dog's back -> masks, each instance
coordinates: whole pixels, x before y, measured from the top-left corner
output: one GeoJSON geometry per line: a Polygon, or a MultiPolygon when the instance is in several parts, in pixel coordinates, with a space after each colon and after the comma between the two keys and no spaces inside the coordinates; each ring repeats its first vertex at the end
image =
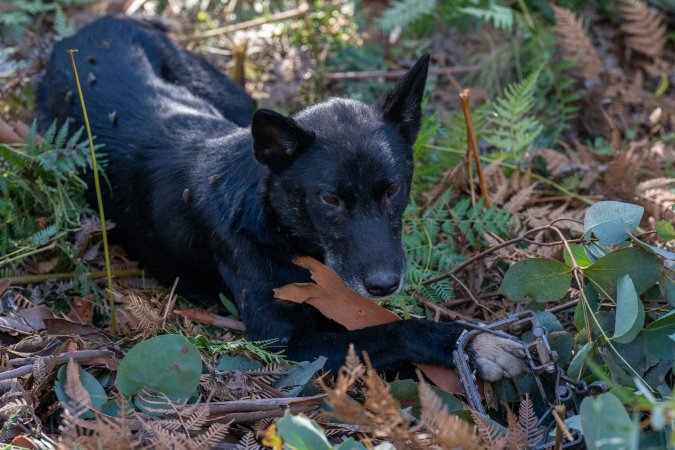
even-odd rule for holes
{"type": "Polygon", "coordinates": [[[61,121],[71,118],[81,124],[81,111],[74,91],[74,75],[67,50],[75,48],[85,99],[88,106],[96,115],[108,111],[109,117],[91,117],[99,126],[96,133],[107,138],[118,136],[127,130],[129,123],[136,132],[141,124],[145,126],[161,126],[170,132],[175,120],[183,124],[186,119],[201,128],[209,126],[209,114],[216,120],[218,128],[224,126],[223,119],[235,126],[248,126],[256,104],[244,91],[202,58],[177,47],[167,36],[160,24],[129,18],[105,17],[82,29],[76,36],[62,40],[56,44],[38,93],[38,115],[43,127],[49,126],[54,117],[61,121]],[[172,111],[172,116],[162,116],[163,111],[172,111]]]}
{"type": "MultiPolygon", "coordinates": [[[[202,155],[208,152],[203,143],[208,137],[227,136],[250,124],[256,103],[239,87],[201,57],[181,49],[169,40],[161,26],[151,22],[127,18],[105,17],[84,28],[76,35],[56,44],[36,96],[40,128],[45,129],[56,119],[59,124],[69,121],[72,132],[84,124],[68,49],[75,49],[79,75],[95,142],[104,146],[98,151],[108,162],[106,174],[112,185],[112,193],[103,184],[106,213],[118,225],[113,234],[135,258],[140,258],[164,283],[170,283],[177,274],[182,274],[182,286],[186,292],[209,292],[218,275],[209,256],[208,244],[204,243],[209,230],[200,230],[199,223],[172,211],[180,205],[183,192],[193,174],[186,170],[202,155]],[[189,252],[167,247],[167,240],[156,234],[164,232],[183,233],[192,246],[189,252]],[[161,216],[172,225],[156,223],[161,216]]],[[[88,193],[90,202],[96,204],[91,188],[88,193]]],[[[231,146],[231,152],[241,151],[235,146],[231,146]]]]}

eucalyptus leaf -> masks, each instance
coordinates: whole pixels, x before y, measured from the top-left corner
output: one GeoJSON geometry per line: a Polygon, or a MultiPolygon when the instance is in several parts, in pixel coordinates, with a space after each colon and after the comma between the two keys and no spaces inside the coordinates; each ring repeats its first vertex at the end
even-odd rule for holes
{"type": "MultiPolygon", "coordinates": [[[[89,394],[94,410],[101,411],[102,407],[108,400],[107,396],[102,386],[94,376],[77,365],[81,384],[89,394]]],[[[54,386],[57,397],[64,408],[70,408],[73,401],[68,395],[65,388],[67,381],[67,365],[65,364],[59,368],[54,386]]],[[[80,418],[91,419],[95,418],[94,413],[88,410],[79,416],[80,418]]]]}
{"type": "Polygon", "coordinates": [[[644,306],[638,297],[632,280],[629,275],[624,275],[619,281],[617,289],[617,300],[616,315],[613,340],[620,343],[629,343],[638,335],[644,326],[645,316],[644,306]]]}
{"type": "Polygon", "coordinates": [[[664,220],[655,222],[655,229],[657,233],[662,239],[667,240],[671,240],[675,239],[675,228],[672,223],[664,220]]]}
{"type": "Polygon", "coordinates": [[[254,370],[263,367],[262,363],[256,360],[252,360],[243,355],[229,356],[231,355],[224,355],[219,358],[216,368],[219,372],[230,371],[245,371],[254,370]]]}
{"type": "Polygon", "coordinates": [[[276,422],[276,424],[279,436],[283,439],[285,447],[287,446],[296,450],[332,450],[332,447],[326,438],[322,429],[314,422],[302,414],[295,416],[287,412],[283,417],[276,422]]]}
{"type": "Polygon", "coordinates": [[[335,447],[335,450],[369,450],[363,444],[356,442],[353,438],[349,438],[347,439],[346,439],[341,443],[335,447]]]}
{"type": "Polygon", "coordinates": [[[595,287],[601,294],[605,293],[612,298],[615,298],[619,279],[626,275],[630,276],[633,281],[635,289],[638,294],[642,294],[658,281],[660,263],[653,255],[636,248],[631,247],[617,250],[604,256],[591,265],[583,270],[584,275],[592,281],[595,287]]]}
{"type": "Polygon", "coordinates": [[[535,301],[546,302],[558,300],[565,296],[572,280],[571,269],[561,262],[549,259],[533,258],[520,261],[512,265],[508,270],[500,287],[500,291],[513,301],[520,301],[528,297],[535,301]]]}
{"type": "Polygon", "coordinates": [[[202,369],[201,359],[197,348],[182,335],[160,335],[137,344],[128,351],[118,368],[117,385],[122,393],[128,396],[138,394],[145,390],[162,393],[173,401],[185,401],[197,390],[202,369]]]}
{"type": "Polygon", "coordinates": [[[580,379],[586,360],[593,348],[596,341],[587,343],[577,352],[576,352],[570,363],[568,370],[568,375],[574,379],[580,379]]]}
{"type": "MultiPolygon", "coordinates": [[[[574,259],[579,267],[584,268],[590,266],[592,263],[588,257],[584,248],[581,244],[575,244],[573,243],[568,245],[572,252],[574,259]]],[[[573,267],[573,263],[567,248],[564,248],[563,253],[564,259],[566,264],[571,268],[573,267]]]]}
{"type": "Polygon", "coordinates": [[[648,356],[656,360],[663,360],[670,361],[675,360],[675,310],[664,315],[647,326],[643,332],[643,336],[645,343],[645,349],[648,356]]]}
{"type": "Polygon", "coordinates": [[[629,233],[634,232],[638,227],[643,214],[644,210],[641,206],[621,202],[611,201],[604,201],[596,203],[590,207],[586,213],[584,220],[584,236],[588,236],[592,233],[598,240],[601,246],[606,246],[615,245],[629,238],[629,233]]]}
{"type": "Polygon", "coordinates": [[[286,395],[292,397],[298,395],[316,372],[323,368],[327,360],[325,357],[321,356],[311,363],[305,361],[289,368],[286,375],[276,381],[274,387],[279,390],[285,390],[286,395]]]}
{"type": "Polygon", "coordinates": [[[589,450],[617,450],[638,447],[633,447],[633,439],[638,435],[633,431],[637,425],[633,423],[619,399],[610,393],[605,393],[595,397],[586,397],[582,402],[580,407],[581,427],[587,446],[589,450]]]}

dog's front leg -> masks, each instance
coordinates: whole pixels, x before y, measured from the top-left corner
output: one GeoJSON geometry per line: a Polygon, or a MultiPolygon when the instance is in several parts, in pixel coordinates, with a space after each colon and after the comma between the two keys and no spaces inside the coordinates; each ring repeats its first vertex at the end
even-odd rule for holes
{"type": "MultiPolygon", "coordinates": [[[[440,323],[421,320],[410,320],[397,322],[351,331],[325,332],[309,335],[301,333],[295,335],[287,342],[287,353],[290,358],[296,360],[309,360],[321,354],[327,358],[326,369],[335,371],[344,361],[345,355],[350,344],[354,344],[357,353],[366,351],[374,367],[380,371],[389,372],[399,370],[412,363],[425,363],[453,368],[452,354],[458,338],[464,328],[460,325],[452,322],[440,323]]],[[[493,381],[503,378],[511,378],[526,370],[524,349],[518,343],[488,334],[481,334],[474,339],[469,348],[469,354],[474,368],[480,377],[489,381],[493,381]]]]}

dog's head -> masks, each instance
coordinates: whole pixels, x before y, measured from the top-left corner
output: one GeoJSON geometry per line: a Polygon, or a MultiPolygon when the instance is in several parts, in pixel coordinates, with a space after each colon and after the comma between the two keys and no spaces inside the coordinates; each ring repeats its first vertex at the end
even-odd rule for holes
{"type": "Polygon", "coordinates": [[[413,168],[412,149],[420,127],[422,98],[428,70],[429,56],[425,54],[402,78],[373,105],[345,99],[332,99],[304,110],[292,118],[267,110],[258,110],[252,118],[252,133],[255,158],[270,169],[270,177],[267,191],[269,202],[283,226],[305,245],[304,251],[323,257],[325,263],[337,273],[351,289],[369,297],[380,297],[392,294],[402,289],[405,261],[401,239],[402,217],[408,201],[413,168]]]}

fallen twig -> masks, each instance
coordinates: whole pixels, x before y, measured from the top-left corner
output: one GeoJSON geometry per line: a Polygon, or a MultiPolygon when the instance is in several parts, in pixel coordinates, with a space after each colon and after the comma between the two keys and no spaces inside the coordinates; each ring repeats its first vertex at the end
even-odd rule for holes
{"type": "Polygon", "coordinates": [[[188,310],[174,310],[174,313],[180,316],[192,321],[229,329],[242,332],[245,332],[245,324],[242,322],[237,320],[222,316],[198,309],[190,309],[188,310]]]}
{"type": "MultiPolygon", "coordinates": [[[[394,71],[360,71],[338,72],[327,73],[322,76],[325,81],[350,80],[378,78],[397,79],[404,75],[407,71],[403,70],[396,70],[394,71]]],[[[468,73],[477,71],[482,67],[479,63],[474,65],[466,66],[443,67],[429,68],[428,74],[438,75],[449,74],[468,73]]]]}
{"type": "Polygon", "coordinates": [[[235,24],[209,30],[177,39],[182,42],[213,37],[259,26],[265,24],[280,21],[298,18],[304,16],[310,9],[309,5],[303,2],[298,8],[271,15],[272,16],[263,17],[235,24]]]}
{"type": "MultiPolygon", "coordinates": [[[[460,93],[460,101],[466,123],[468,154],[469,152],[468,163],[471,168],[471,155],[473,155],[476,163],[479,182],[485,205],[487,208],[491,208],[492,203],[490,199],[486,181],[484,177],[479,153],[475,135],[473,130],[471,116],[469,98],[470,91],[467,88],[460,93]]],[[[471,183],[472,179],[469,179],[469,183],[471,183]]]]}
{"type": "MultiPolygon", "coordinates": [[[[75,361],[85,361],[105,357],[111,357],[115,356],[114,352],[107,350],[81,350],[67,353],[56,356],[47,356],[42,358],[45,363],[49,363],[52,359],[56,358],[56,364],[61,364],[65,363],[71,359],[75,361]]],[[[34,361],[38,358],[34,357],[28,357],[26,358],[18,358],[9,360],[9,365],[13,366],[21,363],[25,364],[15,369],[0,372],[0,381],[15,378],[32,373],[34,361]]]]}
{"type": "MultiPolygon", "coordinates": [[[[108,274],[104,271],[95,271],[79,274],[74,272],[19,276],[6,278],[10,283],[12,285],[17,285],[41,283],[51,280],[67,280],[79,277],[85,277],[89,279],[96,279],[105,278],[108,274]]],[[[128,270],[122,270],[112,271],[111,276],[115,278],[138,277],[143,275],[143,271],[139,269],[130,269],[128,270]]]]}

